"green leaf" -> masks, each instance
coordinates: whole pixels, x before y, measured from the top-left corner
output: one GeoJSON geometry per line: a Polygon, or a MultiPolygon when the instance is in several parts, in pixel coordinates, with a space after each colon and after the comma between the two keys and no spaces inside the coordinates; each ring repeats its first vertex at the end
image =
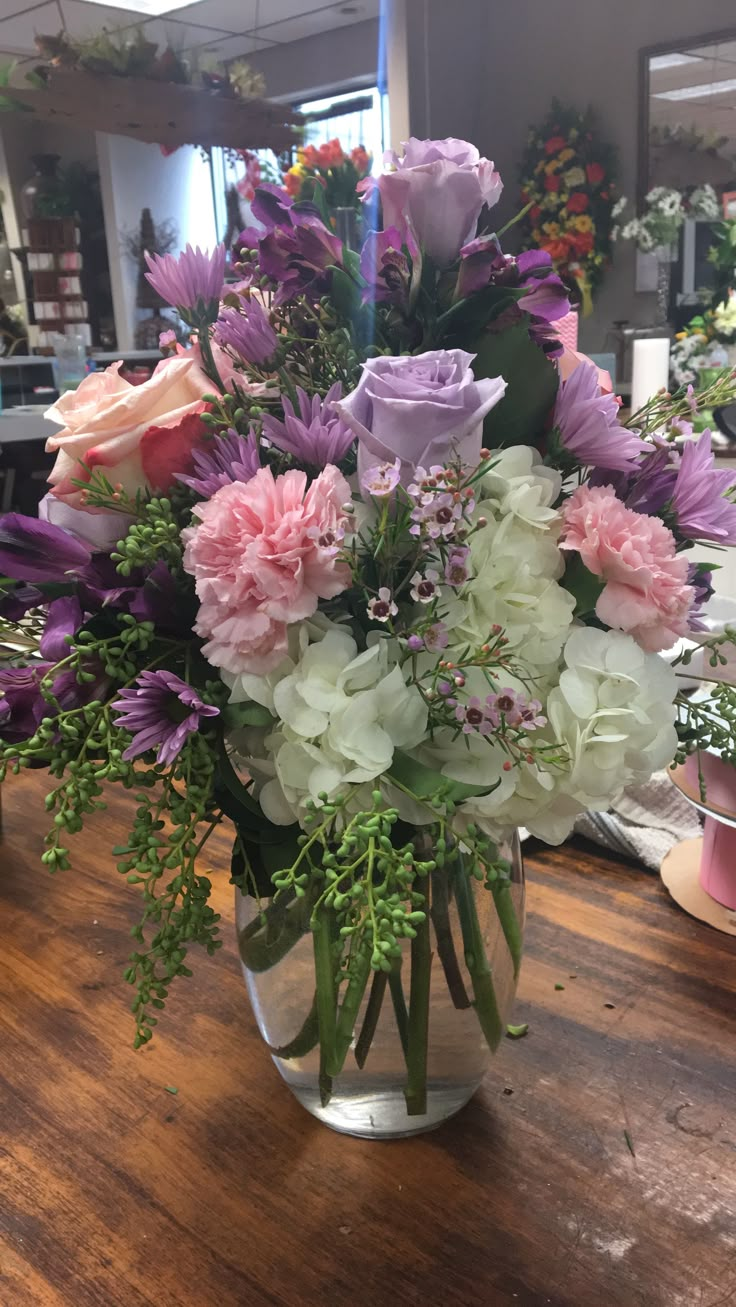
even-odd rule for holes
{"type": "Polygon", "coordinates": [[[568,556],[564,577],[564,588],[574,595],[576,601],[575,616],[579,617],[594,613],[598,599],[604,588],[605,582],[600,578],[591,573],[577,553],[573,553],[568,556]]]}
{"type": "Polygon", "coordinates": [[[508,309],[512,308],[526,294],[524,290],[504,287],[490,286],[454,304],[439,317],[436,324],[438,339],[442,340],[443,346],[452,346],[463,347],[469,335],[481,331],[508,309]]]}
{"type": "Polygon", "coordinates": [[[507,394],[487,415],[484,424],[484,443],[488,449],[518,444],[539,445],[558,390],[558,373],[554,365],[531,339],[524,323],[499,332],[487,331],[465,347],[477,355],[472,368],[476,379],[500,376],[507,382],[507,394]]]}
{"type": "Polygon", "coordinates": [[[497,785],[474,786],[453,780],[426,766],[398,749],[394,753],[391,767],[387,774],[389,779],[394,779],[410,791],[419,799],[430,799],[439,791],[454,802],[458,802],[466,798],[490,794],[497,785]]]}
{"type": "Polygon", "coordinates": [[[223,724],[227,730],[233,730],[245,726],[271,726],[275,720],[273,714],[263,705],[253,702],[228,704],[222,712],[223,724]]]}
{"type": "Polygon", "coordinates": [[[336,309],[343,317],[350,319],[360,306],[360,289],[353,279],[340,267],[332,266],[332,300],[336,309]]]}
{"type": "Polygon", "coordinates": [[[267,842],[253,836],[253,832],[239,828],[239,838],[234,843],[231,861],[231,877],[239,882],[246,872],[246,855],[252,875],[242,881],[244,892],[252,894],[254,890],[259,897],[270,898],[274,893],[273,876],[279,872],[290,868],[297,860],[300,850],[298,839],[301,832],[298,824],[277,828],[281,833],[281,839],[267,842]]]}
{"type": "MultiPolygon", "coordinates": [[[[248,813],[251,818],[255,818],[258,824],[267,822],[260,806],[237,775],[226,749],[224,735],[220,735],[217,747],[218,769],[218,780],[223,783],[217,788],[225,791],[225,803],[228,797],[236,802],[238,813],[248,813]]],[[[241,816],[234,816],[222,802],[223,811],[240,826],[241,816]]]]}
{"type": "Polygon", "coordinates": [[[522,1038],[527,1035],[529,1027],[527,1022],[519,1025],[507,1025],[506,1032],[507,1037],[514,1039],[522,1038]]]}

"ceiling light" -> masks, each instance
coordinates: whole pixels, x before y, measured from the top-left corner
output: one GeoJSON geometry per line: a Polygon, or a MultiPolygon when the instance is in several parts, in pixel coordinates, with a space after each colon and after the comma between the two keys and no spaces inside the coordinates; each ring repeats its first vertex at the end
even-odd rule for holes
{"type": "Polygon", "coordinates": [[[649,61],[649,68],[650,72],[655,72],[700,61],[701,56],[696,56],[678,53],[673,53],[653,57],[649,61]]]}
{"type": "Polygon", "coordinates": [[[693,99],[724,94],[727,92],[736,90],[736,78],[709,83],[683,87],[672,90],[657,92],[653,92],[653,98],[674,101],[693,99]]]}
{"type": "Polygon", "coordinates": [[[151,18],[166,15],[186,7],[192,7],[192,0],[82,0],[83,3],[91,4],[104,3],[105,8],[116,8],[139,13],[151,18]]]}

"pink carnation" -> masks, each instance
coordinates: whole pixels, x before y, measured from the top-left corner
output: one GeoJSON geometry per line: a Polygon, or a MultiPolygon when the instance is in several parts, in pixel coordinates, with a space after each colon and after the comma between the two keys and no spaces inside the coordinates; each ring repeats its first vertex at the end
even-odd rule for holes
{"type": "Polygon", "coordinates": [[[581,485],[564,507],[565,535],[560,547],[578,551],[588,570],[606,582],[596,604],[596,615],[606,626],[630,633],[644,650],[655,652],[669,648],[688,631],[688,616],[694,600],[694,589],[687,584],[688,566],[685,556],[677,556],[675,537],[661,520],[630,510],[617,498],[611,486],[595,487],[581,485]]]}
{"type": "Polygon", "coordinates": [[[193,508],[201,524],[185,531],[184,568],[195,577],[200,607],[194,631],[208,641],[202,649],[209,662],[234,674],[263,674],[275,668],[287,652],[287,626],[313,615],[320,599],[332,598],[346,588],[350,579],[349,569],[336,559],[338,544],[347,520],[343,506],[351,500],[349,486],[335,466],[329,464],[308,488],[305,472],[292,470],[274,479],[270,468],[261,468],[251,480],[224,485],[210,500],[193,508]]]}

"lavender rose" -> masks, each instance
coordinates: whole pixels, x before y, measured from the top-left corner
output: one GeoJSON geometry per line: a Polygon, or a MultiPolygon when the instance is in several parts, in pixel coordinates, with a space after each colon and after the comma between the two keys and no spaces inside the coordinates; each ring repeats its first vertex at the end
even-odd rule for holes
{"type": "Polygon", "coordinates": [[[419,140],[413,137],[404,143],[403,159],[389,151],[385,158],[395,169],[367,182],[366,191],[377,185],[381,197],[384,227],[394,226],[403,231],[408,223],[419,243],[430,258],[441,267],[449,265],[457,258],[461,248],[474,234],[483,205],[493,206],[500,197],[502,182],[492,162],[480,156],[478,150],[470,143],[454,138],[442,140],[419,140]]]}
{"type": "Polygon", "coordinates": [[[502,378],[475,380],[471,367],[474,355],[459,349],[430,351],[416,356],[379,357],[366,361],[358,387],[336,407],[347,424],[358,436],[358,470],[361,480],[371,467],[400,459],[402,483],[411,481],[416,467],[444,464],[456,454],[470,467],[476,467],[480,457],[483,419],[488,411],[503,398],[507,385],[502,378]]]}

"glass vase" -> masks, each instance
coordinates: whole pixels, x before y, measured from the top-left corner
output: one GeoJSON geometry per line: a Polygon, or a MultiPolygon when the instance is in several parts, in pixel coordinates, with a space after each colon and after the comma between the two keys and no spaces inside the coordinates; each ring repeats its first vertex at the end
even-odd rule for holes
{"type": "Polygon", "coordinates": [[[419,882],[429,908],[413,939],[400,940],[401,956],[392,958],[388,970],[359,973],[353,958],[346,977],[349,949],[339,933],[339,923],[314,900],[319,888],[301,898],[260,900],[236,890],[236,920],[243,971],[258,1025],[278,1070],[301,1104],[321,1121],[339,1132],[371,1138],[404,1137],[434,1128],[460,1110],[477,1090],[505,1033],[514,997],[520,964],[524,913],[524,880],[518,838],[499,848],[498,878],[479,883],[458,860],[449,870],[436,869],[419,882]]]}

